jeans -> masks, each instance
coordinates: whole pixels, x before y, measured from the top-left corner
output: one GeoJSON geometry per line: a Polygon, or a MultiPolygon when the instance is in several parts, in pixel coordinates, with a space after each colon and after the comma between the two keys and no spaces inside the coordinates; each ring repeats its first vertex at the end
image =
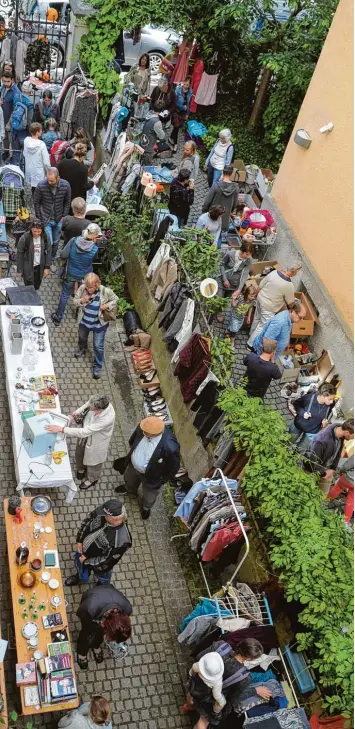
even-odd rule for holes
{"type": "Polygon", "coordinates": [[[62,320],[64,315],[67,303],[74,289],[75,281],[64,281],[62,291],[58,305],[55,315],[59,320],[62,320]]]}
{"type": "Polygon", "coordinates": [[[208,163],[207,173],[208,183],[209,187],[212,187],[212,185],[218,182],[222,175],[223,170],[219,170],[212,167],[211,163],[208,163]]]}
{"type": "Polygon", "coordinates": [[[97,580],[101,584],[110,584],[112,575],[112,571],[104,572],[106,573],[96,574],[94,567],[84,566],[80,561],[80,555],[77,551],[74,554],[74,564],[78,572],[80,583],[87,584],[89,583],[90,572],[93,571],[97,580]]]}
{"type": "Polygon", "coordinates": [[[329,491],[327,499],[330,501],[338,497],[342,493],[346,490],[347,494],[344,512],[345,518],[345,522],[349,523],[353,515],[354,511],[354,484],[347,480],[346,475],[342,474],[330,491],[329,491]]]}
{"type": "MultiPolygon", "coordinates": [[[[92,329],[93,337],[94,359],[94,365],[93,370],[94,374],[99,374],[102,368],[104,361],[104,342],[108,324],[107,324],[104,329],[98,330],[92,329]]],[[[91,330],[82,324],[79,324],[79,342],[78,340],[79,349],[84,352],[87,348],[88,338],[91,330]]]]}
{"type": "Polygon", "coordinates": [[[291,435],[292,441],[297,447],[301,452],[305,452],[311,445],[313,441],[317,434],[306,433],[298,428],[292,422],[289,427],[289,432],[291,435]]]}
{"type": "Polygon", "coordinates": [[[51,219],[45,227],[45,231],[47,234],[50,242],[51,248],[51,258],[52,262],[55,260],[60,238],[62,227],[62,221],[56,222],[51,219]]]}
{"type": "Polygon", "coordinates": [[[12,164],[19,166],[22,154],[24,144],[24,140],[27,135],[27,130],[20,130],[12,133],[11,139],[12,143],[12,164]]]}

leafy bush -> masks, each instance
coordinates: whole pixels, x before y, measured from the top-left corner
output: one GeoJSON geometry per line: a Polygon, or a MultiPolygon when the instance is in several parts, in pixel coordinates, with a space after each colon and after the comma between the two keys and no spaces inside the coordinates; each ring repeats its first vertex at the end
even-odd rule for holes
{"type": "Polygon", "coordinates": [[[185,240],[184,244],[179,246],[179,257],[190,278],[194,281],[200,281],[217,273],[219,267],[220,255],[218,250],[215,245],[212,245],[212,238],[206,231],[198,231],[193,228],[190,229],[186,228],[181,231],[181,235],[185,240]]]}
{"type": "Polygon", "coordinates": [[[114,273],[109,273],[105,275],[105,285],[114,291],[118,298],[117,307],[117,317],[123,317],[126,311],[133,309],[133,305],[129,303],[126,299],[124,295],[125,289],[125,276],[121,273],[116,272],[114,273]]]}
{"type": "Polygon", "coordinates": [[[309,650],[313,665],[319,676],[319,682],[326,692],[324,706],[331,712],[348,712],[353,704],[352,685],[353,634],[351,629],[353,618],[353,556],[352,541],[341,517],[324,509],[323,505],[324,497],[317,484],[317,478],[304,472],[299,465],[299,455],[293,451],[283,418],[278,412],[270,410],[258,398],[248,398],[243,388],[229,388],[221,394],[218,405],[226,414],[228,426],[233,434],[236,449],[245,451],[250,458],[242,483],[246,495],[252,499],[257,514],[265,520],[270,560],[279,573],[279,578],[284,587],[287,601],[297,601],[303,608],[297,616],[305,631],[296,636],[299,648],[309,650]]]}
{"type": "Polygon", "coordinates": [[[235,358],[234,346],[232,341],[227,338],[221,338],[213,337],[211,344],[211,367],[215,375],[218,379],[222,386],[227,386],[230,379],[235,358]]]}

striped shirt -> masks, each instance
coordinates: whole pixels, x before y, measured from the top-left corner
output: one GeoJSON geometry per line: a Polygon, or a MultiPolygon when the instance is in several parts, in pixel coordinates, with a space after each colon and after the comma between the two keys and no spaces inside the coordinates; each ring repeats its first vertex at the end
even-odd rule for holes
{"type": "Polygon", "coordinates": [[[93,298],[85,305],[83,316],[80,323],[89,329],[93,329],[97,331],[105,329],[108,325],[108,322],[103,325],[101,324],[99,319],[100,303],[100,292],[98,291],[94,298],[93,298]]]}

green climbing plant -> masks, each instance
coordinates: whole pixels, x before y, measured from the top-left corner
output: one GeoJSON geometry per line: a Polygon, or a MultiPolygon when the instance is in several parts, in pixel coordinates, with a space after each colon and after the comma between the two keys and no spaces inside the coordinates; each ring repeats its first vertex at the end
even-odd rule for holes
{"type": "Polygon", "coordinates": [[[213,242],[213,238],[208,232],[199,230],[192,228],[184,228],[181,232],[181,236],[185,241],[179,245],[179,254],[180,260],[187,272],[189,276],[193,281],[200,282],[204,279],[216,275],[219,267],[219,252],[213,242]]]}
{"type": "Polygon", "coordinates": [[[104,278],[104,282],[107,287],[114,291],[118,298],[117,307],[117,317],[123,317],[126,311],[133,309],[133,305],[128,302],[124,295],[125,291],[125,277],[122,273],[116,272],[111,273],[107,273],[104,278]]]}
{"type": "Polygon", "coordinates": [[[233,342],[227,338],[223,338],[213,337],[211,341],[211,367],[213,372],[218,379],[222,386],[227,387],[230,381],[232,373],[232,369],[235,359],[235,355],[233,342]]]}
{"type": "Polygon", "coordinates": [[[296,636],[300,650],[307,648],[325,695],[324,705],[331,713],[348,711],[353,704],[353,688],[352,684],[353,664],[353,555],[352,540],[341,517],[324,509],[323,504],[324,497],[317,484],[317,478],[305,472],[299,465],[299,455],[293,449],[282,416],[264,405],[258,398],[248,398],[244,388],[227,388],[219,397],[218,406],[225,412],[228,426],[233,435],[236,449],[245,451],[249,457],[241,487],[252,501],[254,510],[262,519],[271,562],[279,574],[279,578],[284,588],[286,600],[297,602],[302,606],[297,619],[305,629],[296,636]]]}

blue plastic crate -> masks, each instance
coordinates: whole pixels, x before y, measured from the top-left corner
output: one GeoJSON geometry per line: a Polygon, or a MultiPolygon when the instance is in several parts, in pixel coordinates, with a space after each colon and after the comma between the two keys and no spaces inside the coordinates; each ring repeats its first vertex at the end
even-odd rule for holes
{"type": "Polygon", "coordinates": [[[291,670],[295,678],[298,689],[303,694],[313,691],[316,687],[305,660],[303,653],[301,652],[292,651],[289,646],[285,646],[285,654],[291,670]]]}

